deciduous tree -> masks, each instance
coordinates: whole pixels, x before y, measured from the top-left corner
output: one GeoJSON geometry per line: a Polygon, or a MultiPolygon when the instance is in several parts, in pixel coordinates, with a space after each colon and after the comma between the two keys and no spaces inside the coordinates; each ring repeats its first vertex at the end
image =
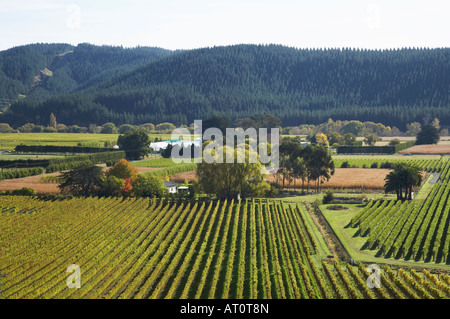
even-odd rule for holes
{"type": "Polygon", "coordinates": [[[162,179],[156,176],[152,175],[148,175],[140,174],[135,180],[131,182],[133,188],[133,192],[134,196],[139,197],[162,197],[167,194],[167,190],[162,179]]]}
{"type": "Polygon", "coordinates": [[[137,160],[142,158],[146,156],[150,153],[150,137],[145,131],[141,130],[137,130],[133,131],[129,131],[122,135],[119,135],[117,145],[126,152],[126,158],[133,160],[137,160]]]}
{"type": "Polygon", "coordinates": [[[219,198],[235,198],[239,195],[243,198],[257,196],[262,196],[270,187],[268,183],[264,181],[264,176],[261,172],[261,164],[258,158],[256,163],[250,163],[250,152],[253,152],[247,147],[245,150],[245,159],[244,163],[237,163],[238,154],[237,149],[224,146],[218,149],[219,154],[223,155],[223,163],[218,162],[208,163],[203,159],[202,163],[199,163],[196,172],[199,184],[210,194],[214,194],[219,198]],[[227,152],[230,152],[229,156],[234,158],[234,163],[226,163],[227,152]]]}
{"type": "Polygon", "coordinates": [[[117,134],[117,129],[114,123],[112,123],[108,122],[110,123],[105,123],[102,127],[101,133],[104,134],[117,134]]]}
{"type": "Polygon", "coordinates": [[[50,114],[49,127],[56,129],[57,124],[55,115],[52,113],[50,114]]]}
{"type": "Polygon", "coordinates": [[[115,163],[113,167],[108,170],[107,175],[108,176],[114,176],[117,178],[122,179],[131,178],[131,180],[133,180],[138,176],[138,172],[136,168],[131,165],[130,162],[125,159],[121,159],[119,162],[115,163]]]}
{"type": "Polygon", "coordinates": [[[374,134],[366,134],[365,137],[364,141],[366,145],[372,146],[376,144],[377,140],[377,136],[374,134]]]}
{"type": "Polygon", "coordinates": [[[77,195],[88,196],[97,194],[103,184],[104,173],[101,167],[95,166],[85,168],[77,169],[66,172],[62,174],[62,180],[65,181],[58,186],[61,190],[67,191],[73,194],[77,195]]]}

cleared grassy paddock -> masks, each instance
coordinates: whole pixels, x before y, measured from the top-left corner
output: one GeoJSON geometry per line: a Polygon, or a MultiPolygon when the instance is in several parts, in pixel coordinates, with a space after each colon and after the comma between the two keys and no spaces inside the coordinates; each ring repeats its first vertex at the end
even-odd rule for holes
{"type": "Polygon", "coordinates": [[[31,145],[44,145],[67,146],[77,146],[78,143],[88,144],[103,147],[105,142],[116,142],[119,135],[117,134],[105,134],[71,133],[2,133],[0,136],[0,142],[2,150],[14,150],[15,146],[20,144],[31,145]]]}
{"type": "MultiPolygon", "coordinates": [[[[104,134],[82,133],[0,133],[0,151],[5,150],[14,150],[15,146],[20,144],[31,145],[44,145],[67,146],[77,146],[78,142],[84,144],[84,146],[103,147],[105,142],[116,143],[118,138],[119,134],[104,134]]],[[[171,138],[171,134],[160,134],[154,133],[149,135],[152,141],[156,138],[159,140],[166,140],[171,138]]]]}
{"type": "MultiPolygon", "coordinates": [[[[151,159],[140,161],[135,161],[131,163],[132,166],[137,167],[165,167],[171,167],[175,166],[182,165],[182,164],[175,163],[172,159],[168,158],[154,158],[156,159],[151,159]]],[[[193,163],[193,160],[191,160],[190,163],[193,163]]]]}

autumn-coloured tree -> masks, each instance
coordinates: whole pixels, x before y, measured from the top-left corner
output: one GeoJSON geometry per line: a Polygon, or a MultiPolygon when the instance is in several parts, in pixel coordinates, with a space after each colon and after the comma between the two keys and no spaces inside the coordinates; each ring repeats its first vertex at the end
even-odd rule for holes
{"type": "Polygon", "coordinates": [[[0,133],[8,133],[13,132],[13,129],[11,128],[9,124],[5,123],[0,123],[0,133]]]}
{"type": "Polygon", "coordinates": [[[50,114],[49,127],[55,128],[53,129],[56,129],[57,124],[55,115],[52,113],[50,114]]]}
{"type": "Polygon", "coordinates": [[[151,123],[145,123],[139,126],[141,127],[141,128],[149,132],[154,131],[155,129],[155,125],[151,123]]]}
{"type": "Polygon", "coordinates": [[[434,119],[431,124],[437,129],[439,130],[440,128],[440,120],[438,118],[434,118],[434,119]]]}
{"type": "Polygon", "coordinates": [[[124,185],[122,189],[122,194],[124,197],[128,197],[133,196],[132,191],[131,179],[130,178],[126,178],[124,182],[124,185]]]}
{"type": "Polygon", "coordinates": [[[136,168],[131,165],[130,162],[125,159],[122,159],[114,165],[107,173],[108,176],[114,176],[120,179],[125,179],[129,178],[133,180],[138,176],[138,172],[136,168]]]}
{"type": "Polygon", "coordinates": [[[320,133],[315,135],[315,139],[317,144],[322,146],[329,147],[329,142],[327,136],[324,134],[320,133]]]}

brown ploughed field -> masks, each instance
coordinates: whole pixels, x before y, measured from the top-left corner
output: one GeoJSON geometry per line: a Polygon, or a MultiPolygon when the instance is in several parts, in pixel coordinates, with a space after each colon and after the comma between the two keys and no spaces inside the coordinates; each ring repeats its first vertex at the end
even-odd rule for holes
{"type": "MultiPolygon", "coordinates": [[[[320,187],[333,188],[354,188],[377,189],[383,189],[385,181],[384,180],[389,171],[388,169],[375,169],[353,168],[337,168],[334,175],[330,178],[329,182],[325,181],[320,187]]],[[[184,182],[185,180],[194,181],[196,180],[195,171],[188,172],[171,175],[171,181],[176,182],[184,182]]],[[[275,182],[277,179],[275,175],[268,175],[267,178],[270,182],[275,182]]],[[[295,186],[296,188],[301,188],[302,184],[302,180],[297,180],[295,186]]],[[[289,186],[286,182],[285,186],[290,188],[294,187],[294,181],[289,186]]],[[[279,179],[279,184],[282,185],[281,175],[279,179]]]]}
{"type": "Polygon", "coordinates": [[[450,145],[442,144],[437,145],[435,144],[430,144],[432,145],[426,144],[428,145],[417,145],[406,149],[399,152],[401,154],[407,153],[414,154],[450,154],[450,145]]]}

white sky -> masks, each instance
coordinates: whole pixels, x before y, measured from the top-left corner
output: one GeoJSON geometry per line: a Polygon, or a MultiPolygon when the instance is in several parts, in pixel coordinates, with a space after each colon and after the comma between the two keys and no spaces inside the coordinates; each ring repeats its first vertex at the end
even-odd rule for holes
{"type": "Polygon", "coordinates": [[[348,47],[377,49],[403,47],[450,47],[450,0],[409,1],[383,0],[278,0],[274,1],[262,0],[174,0],[154,1],[134,0],[130,1],[118,0],[0,0],[0,50],[29,43],[65,43],[76,44],[86,42],[94,44],[122,45],[126,47],[143,46],[154,46],[170,49],[186,49],[246,43],[259,44],[275,43],[297,48],[316,47],[348,47]]]}

